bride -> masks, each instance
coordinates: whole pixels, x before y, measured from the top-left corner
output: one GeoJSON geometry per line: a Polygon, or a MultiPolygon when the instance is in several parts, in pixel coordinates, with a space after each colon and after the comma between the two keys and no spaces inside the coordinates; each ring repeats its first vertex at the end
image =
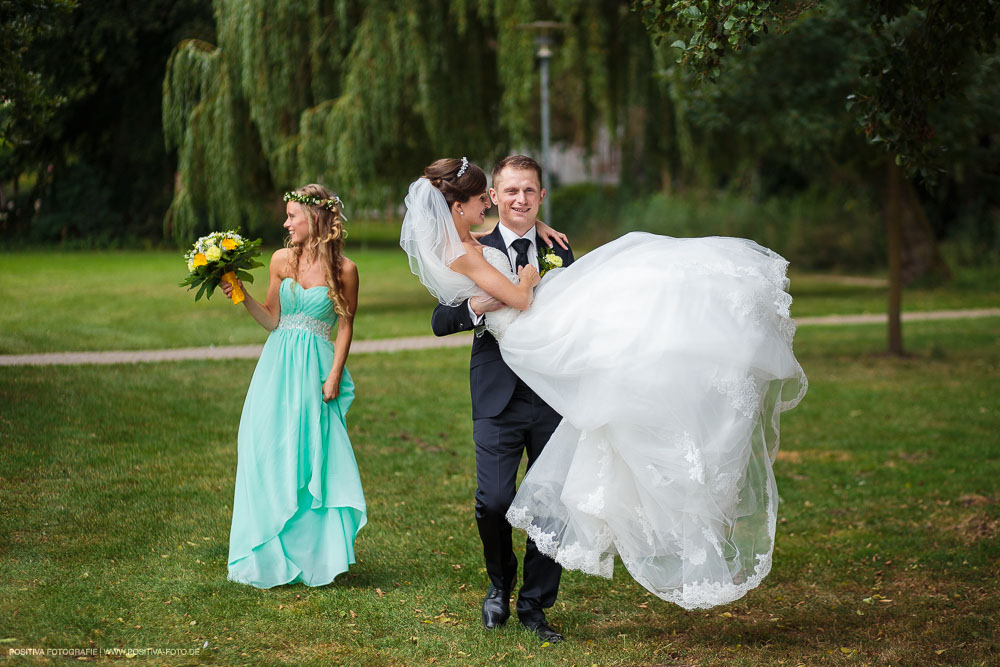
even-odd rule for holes
{"type": "Polygon", "coordinates": [[[681,239],[634,232],[594,250],[567,267],[550,269],[542,280],[529,264],[515,274],[504,252],[480,244],[469,230],[482,219],[468,220],[461,210],[473,197],[449,206],[441,192],[424,177],[411,184],[400,238],[414,272],[442,304],[455,306],[472,297],[487,295],[507,306],[486,314],[485,328],[497,339],[504,362],[564,419],[522,481],[506,518],[527,532],[541,551],[566,567],[610,578],[616,554],[634,579],[656,595],[690,610],[735,601],[757,586],[770,570],[778,501],[772,465],[778,447],[780,413],[795,406],[806,392],[807,380],[793,353],[786,260],[751,240],[718,237],[681,239]]]}

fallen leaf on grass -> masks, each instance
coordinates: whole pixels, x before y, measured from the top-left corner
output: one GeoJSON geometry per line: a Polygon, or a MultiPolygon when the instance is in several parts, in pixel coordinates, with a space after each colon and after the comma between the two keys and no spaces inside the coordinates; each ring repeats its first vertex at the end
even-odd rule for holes
{"type": "Polygon", "coordinates": [[[377,593],[379,598],[383,598],[384,594],[382,590],[380,588],[376,588],[376,593],[377,593]]]}
{"type": "Polygon", "coordinates": [[[353,610],[349,610],[350,616],[353,618],[357,618],[357,614],[353,610]]]}
{"type": "Polygon", "coordinates": [[[844,654],[852,654],[856,651],[855,650],[854,648],[846,647],[840,647],[840,652],[844,654]]]}

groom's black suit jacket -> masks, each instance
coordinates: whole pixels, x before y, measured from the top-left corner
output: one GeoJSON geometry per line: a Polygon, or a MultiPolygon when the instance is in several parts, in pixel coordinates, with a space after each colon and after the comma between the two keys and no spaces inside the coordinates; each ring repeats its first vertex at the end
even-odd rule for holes
{"type": "MultiPolygon", "coordinates": [[[[472,401],[473,419],[495,417],[505,409],[513,394],[518,378],[502,359],[497,341],[488,331],[479,336],[472,343],[470,366],[470,385],[472,401]]],[[[463,303],[458,306],[450,307],[438,304],[432,315],[432,328],[435,335],[442,336],[474,329],[467,303],[463,303]]],[[[481,238],[481,243],[498,249],[508,255],[498,224],[492,233],[481,238]]],[[[563,249],[557,243],[551,250],[563,260],[563,266],[567,266],[575,260],[571,249],[563,249]]],[[[535,241],[537,247],[541,241],[535,241]]]]}

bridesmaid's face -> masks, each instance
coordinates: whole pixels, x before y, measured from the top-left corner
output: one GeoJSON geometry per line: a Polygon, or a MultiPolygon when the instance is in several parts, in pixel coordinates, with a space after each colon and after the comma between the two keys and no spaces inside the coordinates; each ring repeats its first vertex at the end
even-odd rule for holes
{"type": "Polygon", "coordinates": [[[305,242],[309,237],[309,227],[305,212],[301,204],[290,200],[286,205],[286,220],[282,226],[289,232],[290,241],[295,244],[300,244],[305,242]]]}

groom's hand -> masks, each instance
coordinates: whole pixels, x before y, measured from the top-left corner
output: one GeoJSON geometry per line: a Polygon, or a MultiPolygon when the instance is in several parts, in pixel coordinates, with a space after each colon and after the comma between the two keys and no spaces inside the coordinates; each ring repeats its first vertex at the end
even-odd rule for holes
{"type": "Polygon", "coordinates": [[[469,303],[471,308],[476,315],[480,316],[488,312],[492,312],[504,307],[504,303],[488,295],[483,295],[470,298],[469,303]]]}

